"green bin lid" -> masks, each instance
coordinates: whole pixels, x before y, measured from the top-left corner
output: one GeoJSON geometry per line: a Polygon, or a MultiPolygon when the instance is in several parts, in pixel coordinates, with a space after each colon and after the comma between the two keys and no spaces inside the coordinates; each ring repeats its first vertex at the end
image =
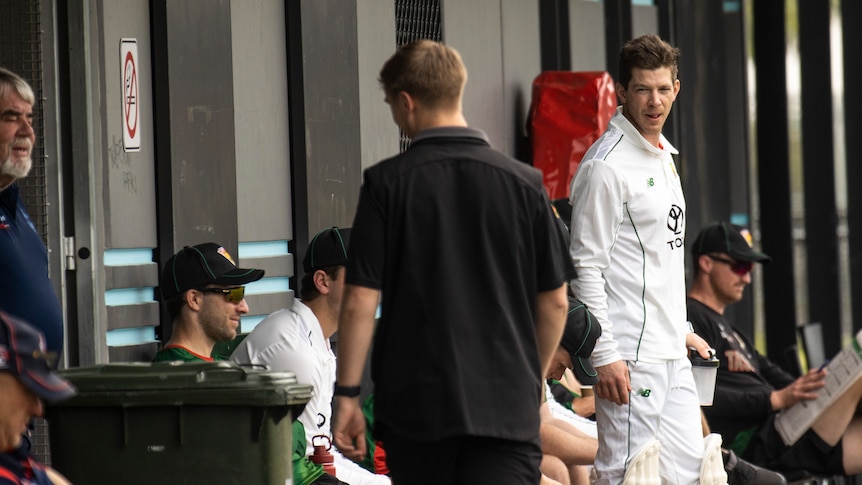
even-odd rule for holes
{"type": "Polygon", "coordinates": [[[263,366],[242,365],[229,361],[203,362],[117,363],[71,368],[59,372],[77,388],[78,393],[75,397],[54,405],[71,406],[99,404],[144,405],[181,405],[190,404],[213,405],[287,406],[304,405],[310,400],[313,386],[306,384],[297,383],[295,375],[291,372],[273,371],[263,366]]]}

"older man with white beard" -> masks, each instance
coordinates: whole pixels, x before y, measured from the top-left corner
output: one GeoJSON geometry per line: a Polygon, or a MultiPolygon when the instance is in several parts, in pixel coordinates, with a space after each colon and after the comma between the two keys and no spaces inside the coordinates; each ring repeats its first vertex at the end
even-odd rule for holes
{"type": "Polygon", "coordinates": [[[31,154],[35,139],[33,120],[34,91],[25,80],[7,69],[0,68],[0,255],[0,307],[12,315],[27,321],[38,328],[45,336],[48,350],[59,355],[63,349],[64,330],[61,306],[48,277],[48,260],[46,247],[36,230],[19,195],[18,180],[29,174],[32,164],[31,154]]]}

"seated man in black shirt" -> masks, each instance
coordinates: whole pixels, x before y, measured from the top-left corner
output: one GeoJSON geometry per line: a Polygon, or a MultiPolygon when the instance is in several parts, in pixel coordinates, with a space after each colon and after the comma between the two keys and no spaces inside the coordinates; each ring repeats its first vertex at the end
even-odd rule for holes
{"type": "Polygon", "coordinates": [[[772,258],[751,248],[750,235],[747,230],[720,221],[703,228],[691,248],[694,268],[694,280],[688,294],[688,317],[697,333],[715,347],[720,363],[717,376],[714,405],[702,408],[713,431],[721,434],[724,443],[742,457],[758,465],[785,473],[800,473],[851,475],[862,472],[862,454],[852,452],[862,444],[862,420],[855,414],[862,395],[862,380],[858,381],[830,406],[805,434],[791,446],[785,445],[774,424],[777,413],[800,402],[817,399],[817,390],[824,386],[825,371],[817,368],[796,379],[758,352],[749,338],[723,317],[725,308],[741,299],[745,288],[751,281],[750,272],[755,262],[768,263],[772,258]]]}

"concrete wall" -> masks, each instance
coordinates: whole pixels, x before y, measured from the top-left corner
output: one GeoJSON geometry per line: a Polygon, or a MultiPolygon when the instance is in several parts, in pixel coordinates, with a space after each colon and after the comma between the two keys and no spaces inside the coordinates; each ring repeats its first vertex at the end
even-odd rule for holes
{"type": "Polygon", "coordinates": [[[152,288],[157,285],[157,266],[152,260],[153,249],[157,244],[152,82],[151,47],[148,2],[139,0],[103,2],[103,33],[105,107],[103,171],[106,183],[102,209],[107,222],[104,227],[104,247],[106,342],[114,358],[120,359],[127,346],[154,341],[159,316],[157,303],[151,300],[152,288]],[[135,67],[121,56],[121,41],[137,50],[135,67]],[[135,134],[140,143],[124,142],[124,132],[135,134]]]}
{"type": "Polygon", "coordinates": [[[526,2],[522,0],[501,0],[501,30],[503,95],[504,129],[508,135],[504,151],[522,160],[530,159],[530,148],[526,128],[529,122],[528,116],[532,93],[532,82],[541,72],[541,52],[539,22],[539,7],[537,2],[526,2]]]}
{"type": "Polygon", "coordinates": [[[241,332],[248,332],[269,313],[289,305],[296,289],[291,287],[289,280],[294,274],[294,257],[289,250],[289,242],[293,237],[291,174],[290,170],[289,113],[287,73],[287,53],[284,3],[280,0],[231,0],[231,32],[234,114],[236,206],[238,239],[237,263],[245,267],[265,269],[265,279],[247,286],[247,302],[251,311],[241,321],[241,332]]]}
{"type": "Polygon", "coordinates": [[[459,51],[468,70],[468,79],[464,94],[463,107],[468,124],[486,132],[493,147],[499,150],[505,150],[509,137],[506,129],[503,102],[503,74],[501,16],[501,6],[499,0],[475,0],[468,2],[449,1],[442,4],[443,42],[459,51]]]}
{"type": "Polygon", "coordinates": [[[103,3],[103,22],[104,30],[102,45],[105,62],[104,71],[105,107],[104,133],[106,196],[105,212],[107,219],[105,239],[105,248],[152,248],[156,246],[155,217],[155,187],[153,142],[152,77],[149,22],[149,7],[147,1],[135,0],[119,0],[103,3]],[[126,80],[123,75],[126,66],[120,58],[120,43],[123,38],[133,40],[137,50],[137,64],[132,81],[137,82],[137,100],[125,100],[123,90],[126,80]],[[137,128],[142,149],[130,152],[124,148],[124,125],[128,123],[133,128],[136,123],[132,120],[126,121],[126,109],[128,103],[129,118],[133,118],[135,109],[139,110],[137,128]]]}
{"type": "Polygon", "coordinates": [[[606,59],[605,17],[602,3],[588,0],[569,0],[569,33],[571,45],[571,71],[602,71],[607,70],[606,59]]]}
{"type": "Polygon", "coordinates": [[[156,241],[156,197],[154,172],[151,45],[149,25],[149,2],[142,0],[123,0],[114,2],[77,2],[69,5],[70,30],[76,47],[85,47],[83,62],[88,72],[78,72],[79,64],[72,68],[72,82],[84,80],[84,84],[70,90],[73,124],[79,124],[71,137],[72,157],[64,163],[74,173],[65,175],[75,180],[70,186],[74,196],[73,222],[76,260],[73,305],[77,312],[76,328],[78,341],[70,355],[81,364],[108,360],[129,350],[127,336],[133,334],[132,343],[155,342],[154,328],[158,323],[158,307],[152,299],[153,288],[157,283],[157,270],[152,256],[156,241]],[[121,41],[137,49],[135,60],[121,58],[121,41]],[[124,142],[124,131],[137,133],[138,143],[124,142]]]}
{"type": "Polygon", "coordinates": [[[387,104],[383,101],[384,95],[377,81],[379,71],[385,61],[396,49],[394,2],[390,0],[365,0],[357,11],[357,45],[360,129],[360,152],[361,170],[399,152],[399,130],[393,121],[387,104]]]}
{"type": "Polygon", "coordinates": [[[232,0],[231,20],[235,146],[235,176],[237,187],[237,223],[240,241],[266,241],[287,240],[292,238],[291,209],[289,142],[288,134],[289,122],[287,87],[287,60],[283,1],[279,0],[232,0]]]}
{"type": "Polygon", "coordinates": [[[539,3],[513,0],[477,0],[469,2],[445,2],[442,9],[443,41],[460,52],[468,70],[468,81],[464,96],[464,114],[469,124],[486,132],[493,147],[510,155],[524,158],[526,117],[529,106],[532,80],[540,73],[539,3]]]}
{"type": "Polygon", "coordinates": [[[304,120],[295,120],[305,125],[305,161],[295,159],[293,163],[305,163],[307,174],[307,191],[308,233],[310,237],[326,227],[351,225],[355,210],[361,178],[360,128],[357,41],[357,2],[343,0],[301,0],[301,16],[304,93],[304,120]]]}

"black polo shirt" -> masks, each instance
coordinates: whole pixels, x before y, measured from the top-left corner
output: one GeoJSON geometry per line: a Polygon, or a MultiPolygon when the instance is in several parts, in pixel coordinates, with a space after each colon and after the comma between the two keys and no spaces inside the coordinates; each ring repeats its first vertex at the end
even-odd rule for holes
{"type": "Polygon", "coordinates": [[[575,274],[563,242],[538,170],[491,149],[482,131],[451,127],[424,130],[415,137],[409,149],[366,170],[350,241],[346,283],[382,290],[382,314],[375,336],[371,373],[375,383],[376,428],[418,441],[436,440],[452,436],[471,435],[537,442],[542,379],[535,335],[536,293],[556,289],[575,274]]]}

